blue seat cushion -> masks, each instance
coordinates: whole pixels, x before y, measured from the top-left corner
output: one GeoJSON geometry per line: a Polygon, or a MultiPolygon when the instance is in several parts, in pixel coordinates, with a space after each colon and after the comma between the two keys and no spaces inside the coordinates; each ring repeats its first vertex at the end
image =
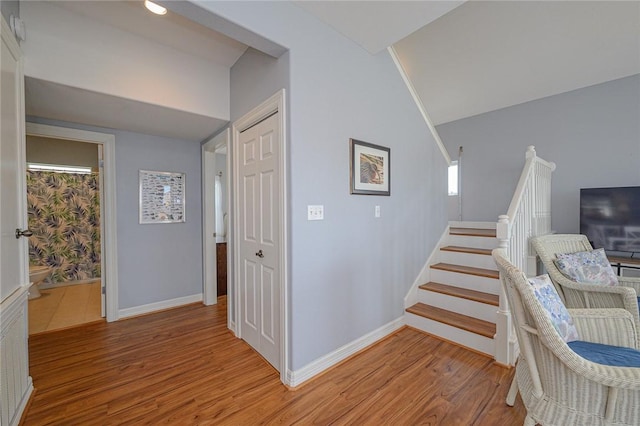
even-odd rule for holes
{"type": "Polygon", "coordinates": [[[636,367],[640,368],[640,351],[635,349],[588,342],[578,340],[567,343],[572,350],[580,356],[592,362],[605,365],[624,367],[636,367]]]}

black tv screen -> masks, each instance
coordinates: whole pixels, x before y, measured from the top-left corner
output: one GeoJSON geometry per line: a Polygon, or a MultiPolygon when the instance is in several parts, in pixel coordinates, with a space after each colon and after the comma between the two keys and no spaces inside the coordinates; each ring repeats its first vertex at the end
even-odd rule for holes
{"type": "Polygon", "coordinates": [[[587,236],[594,248],[603,248],[608,251],[633,252],[640,252],[640,186],[634,187],[598,188],[580,189],[580,233],[587,236]]]}

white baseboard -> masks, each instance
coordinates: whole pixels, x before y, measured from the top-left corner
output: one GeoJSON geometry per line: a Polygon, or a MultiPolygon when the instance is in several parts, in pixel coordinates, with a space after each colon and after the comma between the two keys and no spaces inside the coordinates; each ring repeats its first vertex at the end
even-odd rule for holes
{"type": "Polygon", "coordinates": [[[373,344],[404,326],[404,316],[393,321],[349,343],[326,355],[312,362],[306,366],[296,371],[287,371],[287,386],[295,387],[323,372],[336,364],[363,349],[373,344]]]}
{"type": "Polygon", "coordinates": [[[203,293],[172,299],[134,307],[122,309],[119,310],[119,319],[145,314],[176,307],[192,303],[203,301],[203,293]]]}

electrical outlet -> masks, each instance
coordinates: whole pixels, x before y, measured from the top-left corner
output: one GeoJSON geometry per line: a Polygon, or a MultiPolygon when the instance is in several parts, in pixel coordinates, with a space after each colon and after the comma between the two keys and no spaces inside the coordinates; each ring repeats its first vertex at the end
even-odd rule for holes
{"type": "Polygon", "coordinates": [[[380,218],[381,214],[381,209],[379,205],[376,205],[374,211],[374,215],[376,218],[380,218]]]}
{"type": "Polygon", "coordinates": [[[308,220],[323,220],[324,216],[323,205],[308,205],[308,220]]]}

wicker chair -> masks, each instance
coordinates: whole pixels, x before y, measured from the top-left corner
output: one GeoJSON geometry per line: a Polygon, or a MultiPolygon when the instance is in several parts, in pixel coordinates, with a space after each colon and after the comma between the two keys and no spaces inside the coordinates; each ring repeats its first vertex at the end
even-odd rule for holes
{"type": "Polygon", "coordinates": [[[636,327],[640,333],[640,319],[637,296],[640,292],[640,278],[618,277],[619,286],[602,286],[590,284],[582,284],[568,278],[560,272],[554,262],[558,253],[573,253],[583,251],[589,251],[593,249],[586,236],[575,234],[552,234],[532,238],[531,243],[565,303],[568,308],[623,308],[630,312],[636,321],[636,327]]]}
{"type": "MultiPolygon", "coordinates": [[[[514,382],[507,398],[507,404],[512,405],[519,390],[527,412],[524,425],[629,425],[638,425],[640,421],[640,368],[615,367],[594,363],[576,355],[560,336],[554,327],[546,311],[537,299],[524,274],[506,259],[504,249],[494,249],[493,255],[501,275],[501,282],[509,301],[520,349],[514,382]]],[[[638,349],[637,335],[631,314],[623,309],[569,309],[582,340],[611,345],[638,349]]]]}

